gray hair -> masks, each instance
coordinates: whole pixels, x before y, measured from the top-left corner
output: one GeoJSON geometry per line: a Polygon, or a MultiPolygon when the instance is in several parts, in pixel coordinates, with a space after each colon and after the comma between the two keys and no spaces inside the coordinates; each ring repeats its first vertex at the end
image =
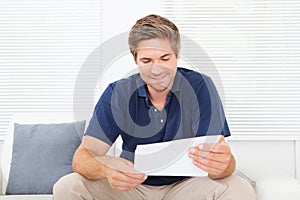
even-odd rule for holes
{"type": "Polygon", "coordinates": [[[159,38],[162,39],[169,39],[171,44],[171,46],[175,53],[176,57],[177,57],[180,51],[180,36],[179,31],[175,24],[166,18],[162,17],[161,16],[152,14],[142,18],[138,20],[132,28],[129,34],[128,42],[130,51],[134,57],[135,61],[136,59],[137,47],[139,43],[140,42],[144,40],[159,38]]]}

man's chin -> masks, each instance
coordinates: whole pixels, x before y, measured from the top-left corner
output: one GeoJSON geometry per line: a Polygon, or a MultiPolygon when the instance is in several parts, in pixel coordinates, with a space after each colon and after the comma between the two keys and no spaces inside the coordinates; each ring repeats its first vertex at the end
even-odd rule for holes
{"type": "Polygon", "coordinates": [[[158,92],[162,92],[165,91],[169,89],[168,86],[164,85],[155,85],[157,84],[154,85],[153,84],[149,85],[151,88],[158,92]]]}

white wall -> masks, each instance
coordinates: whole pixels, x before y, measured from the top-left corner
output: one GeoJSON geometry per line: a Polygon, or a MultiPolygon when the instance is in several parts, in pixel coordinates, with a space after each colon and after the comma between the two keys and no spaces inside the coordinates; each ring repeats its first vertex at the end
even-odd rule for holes
{"type": "MultiPolygon", "coordinates": [[[[232,144],[232,149],[237,158],[245,158],[262,162],[275,166],[285,171],[290,175],[299,177],[300,173],[300,163],[299,159],[300,155],[300,141],[286,140],[282,137],[281,140],[272,141],[268,140],[259,141],[259,140],[244,141],[240,140],[233,140],[229,142],[232,144]]],[[[157,0],[147,1],[133,0],[129,1],[111,0],[102,0],[101,3],[101,18],[100,20],[102,24],[101,29],[101,41],[103,42],[121,33],[128,31],[137,19],[151,13],[161,14],[163,13],[162,6],[162,2],[157,0]]],[[[110,71],[107,71],[104,75],[105,79],[102,80],[103,86],[114,79],[118,79],[128,72],[127,68],[123,65],[135,67],[130,54],[127,54],[122,56],[111,64],[110,71]],[[124,67],[122,72],[121,67],[124,67]]],[[[0,154],[2,149],[3,141],[0,139],[0,154]]],[[[103,87],[98,90],[101,91],[103,87]]]]}
{"type": "MultiPolygon", "coordinates": [[[[102,3],[102,16],[101,25],[102,29],[101,36],[103,42],[112,39],[116,36],[122,34],[127,34],[138,19],[150,14],[156,14],[163,15],[163,10],[162,1],[157,0],[151,1],[146,1],[134,0],[130,1],[108,0],[104,0],[102,3]]],[[[97,101],[99,96],[103,91],[106,87],[106,85],[114,81],[124,77],[133,70],[137,68],[132,57],[128,49],[127,53],[119,56],[118,59],[112,61],[112,63],[108,66],[106,66],[106,70],[99,81],[98,87],[95,96],[95,101],[97,101]]],[[[124,41],[124,44],[119,45],[127,45],[127,41],[124,41]]],[[[109,50],[114,51],[113,48],[109,50]]]]}
{"type": "MultiPolygon", "coordinates": [[[[78,56],[78,52],[83,52],[83,46],[80,50],[80,46],[85,44],[80,44],[74,48],[68,49],[76,55],[76,60],[72,63],[67,63],[70,67],[64,71],[67,76],[67,71],[73,70],[72,74],[79,73],[80,67],[92,50],[98,46],[100,40],[104,42],[119,34],[130,30],[137,19],[152,13],[162,14],[162,2],[157,0],[151,1],[147,1],[131,0],[130,2],[117,0],[99,0],[100,3],[88,4],[88,2],[86,7],[82,7],[82,2],[78,1],[71,6],[67,4],[71,2],[65,2],[65,6],[64,8],[60,2],[56,6],[59,8],[57,12],[50,7],[48,12],[53,12],[54,16],[45,16],[52,20],[58,20],[60,15],[69,19],[67,14],[68,14],[77,18],[83,17],[97,17],[99,18],[90,23],[102,23],[100,24],[95,24],[94,35],[89,36],[88,28],[92,29],[92,25],[85,27],[86,23],[82,22],[76,24],[71,19],[69,24],[73,29],[68,30],[69,32],[65,33],[61,33],[62,38],[58,38],[62,49],[65,38],[69,43],[73,39],[77,41],[72,34],[72,30],[79,31],[79,32],[73,34],[79,37],[80,39],[80,30],[82,38],[86,38],[87,42],[90,46],[87,47],[85,52],[78,56]],[[94,14],[100,10],[99,15],[94,14]],[[64,9],[67,13],[63,16],[64,9]],[[81,30],[80,26],[85,26],[81,30]],[[96,30],[101,29],[98,37],[99,31],[96,30]],[[71,34],[69,37],[65,34],[71,34]],[[95,9],[92,9],[94,5],[95,9]],[[90,42],[94,40],[94,43],[90,42]]],[[[37,35],[47,40],[48,37],[53,39],[53,35],[43,29],[35,33],[34,30],[38,30],[35,27],[43,26],[43,25],[40,21],[36,23],[35,22],[38,9],[40,8],[47,13],[47,7],[39,5],[29,7],[28,3],[24,2],[24,4],[19,4],[16,8],[21,14],[25,12],[26,18],[22,19],[22,15],[16,17],[14,22],[17,27],[25,24],[19,23],[21,24],[16,23],[20,20],[27,25],[31,25],[35,28],[31,30],[32,37],[37,35]],[[33,13],[34,17],[31,16],[30,9],[34,11],[33,13]],[[31,24],[30,19],[34,20],[31,24]]],[[[106,79],[101,80],[103,87],[100,88],[100,91],[110,82],[123,76],[127,73],[131,66],[136,67],[132,61],[131,55],[128,54],[123,56],[111,63],[110,71],[102,76],[106,79]],[[124,69],[125,71],[119,70],[124,69]]],[[[62,94],[61,101],[65,102],[61,105],[56,99],[50,102],[49,97],[48,100],[48,104],[56,104],[44,109],[54,109],[55,105],[60,105],[55,109],[64,110],[68,110],[72,109],[72,90],[75,84],[76,74],[73,77],[66,76],[63,80],[68,83],[67,93],[62,94]]],[[[13,74],[5,71],[7,66],[3,62],[8,60],[2,60],[0,63],[0,69],[2,80],[0,80],[0,89],[5,89],[6,84],[11,82],[4,82],[13,74]],[[1,70],[5,70],[3,74],[1,70]]],[[[7,97],[3,91],[0,95],[5,98],[0,99],[0,112],[2,113],[0,117],[1,123],[7,123],[9,113],[1,118],[2,115],[3,115],[2,108],[7,112],[7,106],[5,109],[5,103],[10,100],[6,101],[7,97]]],[[[2,9],[6,6],[8,9],[12,9],[14,2],[10,4],[3,2],[0,5],[4,5],[2,9]]],[[[9,15],[6,19],[4,14],[1,14],[0,21],[10,20],[13,15],[9,15]]],[[[2,150],[4,135],[0,135],[0,157],[2,150]]],[[[3,43],[11,45],[7,48],[11,48],[16,45],[12,39],[12,45],[3,39],[3,43]]],[[[23,104],[21,108],[24,111],[31,109],[23,104]]],[[[38,55],[44,54],[48,56],[47,52],[44,52],[42,47],[38,55]]],[[[60,89],[64,86],[58,83],[61,79],[56,79],[60,89]]],[[[32,63],[37,64],[32,60],[27,59],[28,64],[32,63]]],[[[21,99],[22,94],[16,93],[11,94],[16,95],[21,99]]],[[[17,106],[12,106],[15,112],[17,112],[17,106]]],[[[32,84],[28,86],[34,88],[38,86],[32,84]]],[[[30,74],[28,74],[26,80],[30,80],[30,74]]],[[[41,111],[45,107],[35,108],[41,111]]],[[[55,22],[50,24],[55,28],[55,22]]],[[[39,91],[33,95],[39,96],[39,91]]],[[[60,25],[57,27],[62,28],[61,23],[57,22],[60,25]]],[[[98,98],[97,94],[95,96],[95,102],[98,98]]],[[[21,86],[25,87],[29,84],[24,84],[21,86]]],[[[21,69],[23,67],[21,62],[20,67],[21,69]]],[[[6,51],[5,50],[0,47],[0,50],[6,51]]],[[[49,51],[46,47],[45,47],[45,51],[49,51]]],[[[33,99],[31,103],[36,103],[33,99]]],[[[71,55],[70,51],[65,50],[71,55]]],[[[45,46],[50,45],[52,44],[45,44],[45,46]]],[[[67,46],[71,45],[67,42],[67,46]]],[[[110,51],[114,51],[114,49],[110,49],[110,51]]],[[[47,73],[45,72],[45,80],[47,73]]],[[[41,87],[44,85],[40,85],[37,87],[41,87]]],[[[8,88],[8,92],[12,93],[8,88]]],[[[52,3],[51,6],[56,5],[52,3]]],[[[45,24],[49,22],[46,20],[45,24]]],[[[53,61],[54,57],[50,59],[53,61]]],[[[52,85],[57,83],[53,82],[52,85]]],[[[35,56],[33,54],[29,56],[35,56]]],[[[29,90],[34,92],[34,90],[29,90]]],[[[31,104],[27,102],[28,105],[31,104]]],[[[66,65],[62,65],[62,67],[66,65]]]]}
{"type": "Polygon", "coordinates": [[[132,0],[128,1],[112,0],[102,0],[102,7],[102,35],[103,41],[104,41],[118,34],[129,30],[139,18],[143,17],[149,14],[162,14],[163,10],[162,9],[162,1],[158,0],[144,1],[146,0],[132,0]]]}

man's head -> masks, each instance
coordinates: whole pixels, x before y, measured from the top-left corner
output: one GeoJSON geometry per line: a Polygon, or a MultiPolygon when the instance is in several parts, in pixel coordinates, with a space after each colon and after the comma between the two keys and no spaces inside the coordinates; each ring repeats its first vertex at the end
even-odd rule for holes
{"type": "Polygon", "coordinates": [[[138,44],[142,41],[144,40],[155,39],[166,39],[170,41],[171,45],[172,48],[176,56],[177,57],[178,57],[180,50],[181,45],[180,44],[180,35],[178,29],[175,24],[166,18],[162,17],[161,16],[152,14],[142,18],[138,20],[134,26],[132,28],[130,32],[128,42],[130,50],[135,60],[136,60],[138,44]]]}
{"type": "Polygon", "coordinates": [[[139,20],[138,20],[131,30],[128,41],[131,53],[133,54],[135,62],[139,67],[140,75],[147,85],[149,93],[158,92],[167,92],[171,89],[173,85],[177,67],[177,61],[179,57],[180,45],[180,36],[177,27],[172,22],[165,18],[157,15],[149,15],[139,20]]]}

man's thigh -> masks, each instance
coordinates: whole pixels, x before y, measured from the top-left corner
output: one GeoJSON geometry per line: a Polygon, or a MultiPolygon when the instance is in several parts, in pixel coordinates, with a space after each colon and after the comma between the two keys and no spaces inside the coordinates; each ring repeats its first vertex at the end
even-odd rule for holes
{"type": "Polygon", "coordinates": [[[197,177],[193,178],[189,178],[178,182],[174,184],[170,185],[170,189],[166,195],[164,199],[167,200],[187,199],[191,200],[195,199],[200,200],[206,200],[208,196],[214,192],[214,191],[218,190],[221,192],[226,190],[227,188],[226,184],[221,183],[214,181],[211,179],[207,177],[197,177]]]}
{"type": "Polygon", "coordinates": [[[177,200],[181,199],[198,200],[223,200],[227,199],[236,200],[255,200],[255,194],[253,189],[251,185],[245,180],[239,177],[235,176],[231,176],[226,178],[218,180],[213,180],[207,177],[203,177],[191,178],[181,181],[170,186],[172,187],[166,195],[164,199],[167,200],[177,200]]]}
{"type": "Polygon", "coordinates": [[[101,200],[99,199],[112,200],[119,199],[126,200],[130,200],[134,199],[139,200],[146,199],[143,197],[149,195],[149,190],[142,185],[135,189],[126,192],[113,190],[110,186],[106,179],[99,180],[95,181],[89,180],[80,175],[76,173],[72,173],[67,175],[63,177],[55,184],[53,192],[53,199],[56,200],[101,200]]]}

